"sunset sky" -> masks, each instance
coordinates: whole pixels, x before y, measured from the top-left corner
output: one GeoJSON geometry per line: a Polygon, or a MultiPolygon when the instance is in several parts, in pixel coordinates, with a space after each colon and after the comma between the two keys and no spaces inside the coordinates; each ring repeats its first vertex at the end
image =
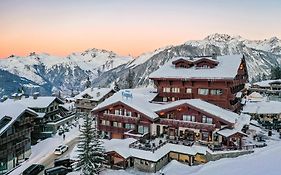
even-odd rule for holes
{"type": "Polygon", "coordinates": [[[91,48],[97,48],[111,50],[122,55],[126,55],[130,54],[136,56],[144,52],[153,50],[160,47],[173,44],[180,44],[188,40],[195,39],[202,39],[208,35],[214,33],[225,33],[233,35],[240,35],[245,38],[252,39],[263,39],[275,36],[281,38],[281,0],[0,0],[0,59],[13,54],[24,56],[33,51],[38,52],[44,52],[60,56],[64,56],[77,51],[81,51],[91,48]]]}

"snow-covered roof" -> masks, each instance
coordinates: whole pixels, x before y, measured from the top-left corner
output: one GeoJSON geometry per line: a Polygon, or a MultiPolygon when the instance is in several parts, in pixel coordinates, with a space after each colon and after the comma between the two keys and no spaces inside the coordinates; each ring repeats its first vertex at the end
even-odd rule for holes
{"type": "Polygon", "coordinates": [[[118,139],[104,140],[104,144],[106,152],[110,152],[113,151],[117,153],[123,157],[124,158],[135,157],[141,159],[143,159],[155,162],[170,152],[176,152],[191,155],[195,155],[199,153],[201,154],[205,154],[208,149],[207,147],[193,145],[192,147],[188,146],[175,144],[167,143],[159,148],[155,151],[154,152],[150,151],[147,151],[139,149],[133,148],[129,148],[130,144],[136,141],[136,140],[132,138],[129,138],[125,139],[118,139]]]}
{"type": "Polygon", "coordinates": [[[18,103],[24,105],[27,107],[32,108],[46,108],[52,103],[56,100],[60,103],[63,104],[63,102],[59,99],[57,97],[51,96],[40,96],[35,99],[32,97],[27,98],[23,98],[19,100],[15,100],[11,99],[6,100],[4,103],[13,103],[11,104],[18,103]]]}
{"type": "Polygon", "coordinates": [[[89,100],[96,101],[100,101],[102,98],[113,90],[112,88],[88,88],[86,89],[74,97],[76,99],[83,99],[84,94],[85,95],[89,95],[90,96],[89,100]]]}
{"type": "MultiPolygon", "coordinates": [[[[237,74],[238,69],[240,64],[243,57],[242,55],[227,55],[225,56],[217,56],[217,60],[219,63],[216,67],[212,68],[196,68],[195,66],[188,68],[177,68],[171,63],[174,61],[178,59],[180,58],[174,58],[154,72],[150,74],[149,78],[172,78],[193,79],[234,79],[237,74]]],[[[184,58],[187,59],[191,59],[189,58],[184,58]]]]}
{"type": "Polygon", "coordinates": [[[244,105],[242,113],[259,114],[281,114],[281,102],[275,101],[261,101],[259,102],[247,102],[245,106],[244,105]]]}
{"type": "Polygon", "coordinates": [[[245,135],[241,130],[242,130],[245,125],[249,125],[250,123],[251,116],[250,116],[246,114],[241,114],[243,115],[240,115],[238,119],[237,119],[233,129],[226,128],[219,131],[217,133],[223,136],[228,137],[234,134],[239,133],[245,135]]]}
{"type": "Polygon", "coordinates": [[[152,93],[156,90],[152,89],[145,88],[141,88],[139,89],[121,90],[94,108],[93,111],[96,111],[118,102],[120,102],[135,109],[140,112],[153,119],[155,119],[159,117],[157,113],[159,111],[174,107],[181,105],[186,104],[193,106],[193,107],[210,114],[218,117],[226,121],[234,124],[235,123],[235,119],[239,117],[239,115],[235,113],[217,106],[199,99],[192,99],[180,100],[172,102],[162,103],[154,103],[150,101],[158,94],[156,93],[152,93]],[[128,98],[121,94],[125,92],[128,91],[132,94],[132,98],[128,98]]]}
{"type": "Polygon", "coordinates": [[[278,80],[266,80],[254,83],[252,84],[255,85],[262,87],[270,87],[270,83],[279,82],[281,82],[281,79],[276,79],[278,80]]]}
{"type": "Polygon", "coordinates": [[[165,104],[161,105],[157,110],[158,111],[174,107],[179,105],[186,104],[190,105],[194,107],[210,114],[218,117],[231,123],[235,123],[235,121],[238,117],[239,119],[239,115],[233,112],[222,108],[213,104],[207,102],[200,99],[188,99],[184,100],[180,100],[165,104]]]}
{"type": "Polygon", "coordinates": [[[25,106],[21,104],[2,103],[0,103],[0,104],[0,135],[12,124],[16,121],[19,116],[20,116],[25,112],[29,112],[35,115],[36,117],[36,113],[30,109],[29,109],[25,106]],[[3,120],[6,116],[9,120],[10,118],[9,122],[2,126],[1,121],[2,123],[2,118],[3,120]]]}
{"type": "Polygon", "coordinates": [[[160,105],[149,102],[158,94],[156,93],[152,93],[152,91],[156,91],[154,89],[144,88],[140,88],[138,89],[133,89],[121,90],[113,95],[97,106],[92,110],[95,111],[113,104],[119,102],[120,102],[133,108],[137,110],[147,116],[153,119],[157,118],[159,116],[153,111],[160,105]],[[126,92],[131,93],[132,97],[128,97],[124,96],[124,93],[128,93],[126,92]]]}
{"type": "Polygon", "coordinates": [[[247,97],[249,101],[264,101],[266,97],[263,97],[260,93],[256,92],[253,92],[247,97]]]}

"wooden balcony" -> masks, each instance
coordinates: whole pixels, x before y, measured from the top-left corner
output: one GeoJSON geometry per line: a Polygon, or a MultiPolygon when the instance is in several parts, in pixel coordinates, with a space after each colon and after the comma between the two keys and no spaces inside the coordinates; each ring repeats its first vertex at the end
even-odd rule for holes
{"type": "Polygon", "coordinates": [[[139,122],[139,118],[137,117],[133,117],[120,115],[110,114],[103,114],[102,116],[98,116],[98,118],[104,120],[113,121],[125,123],[137,124],[139,122]]]}
{"type": "Polygon", "coordinates": [[[27,128],[15,133],[4,138],[0,138],[0,145],[2,145],[11,141],[20,137],[29,133],[33,131],[33,127],[29,127],[31,128],[27,128]]]}
{"type": "Polygon", "coordinates": [[[116,127],[104,125],[98,125],[98,130],[107,132],[122,133],[123,134],[125,132],[129,131],[130,129],[116,127]]]}
{"type": "Polygon", "coordinates": [[[181,127],[196,129],[203,130],[211,131],[215,130],[215,125],[213,124],[202,123],[187,121],[178,120],[170,119],[160,119],[160,122],[159,123],[163,125],[168,125],[168,126],[176,128],[181,127]]]}
{"type": "Polygon", "coordinates": [[[0,151],[0,156],[5,156],[10,153],[16,152],[16,150],[18,150],[20,148],[24,149],[24,146],[29,143],[30,143],[30,139],[25,139],[11,146],[4,150],[0,151]]]}

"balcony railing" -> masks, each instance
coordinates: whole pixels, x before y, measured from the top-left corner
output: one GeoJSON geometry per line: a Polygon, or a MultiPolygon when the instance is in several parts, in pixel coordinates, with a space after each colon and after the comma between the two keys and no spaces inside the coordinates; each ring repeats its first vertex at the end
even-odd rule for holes
{"type": "Polygon", "coordinates": [[[116,127],[112,126],[102,125],[98,125],[98,129],[101,131],[112,132],[118,133],[122,133],[123,134],[125,132],[129,131],[130,129],[116,127]]]}
{"type": "Polygon", "coordinates": [[[0,138],[0,145],[2,145],[11,141],[20,137],[29,133],[33,131],[33,127],[29,127],[31,128],[27,128],[15,133],[4,138],[0,138]]]}
{"type": "Polygon", "coordinates": [[[106,120],[119,122],[126,123],[134,123],[134,124],[138,123],[139,119],[138,117],[133,117],[120,115],[110,114],[103,114],[102,116],[98,116],[100,120],[101,119],[106,120]]]}
{"type": "Polygon", "coordinates": [[[175,128],[182,127],[188,128],[201,129],[211,131],[213,131],[215,129],[215,125],[214,124],[202,123],[187,121],[178,120],[170,119],[160,119],[160,124],[167,125],[173,127],[177,127],[175,128]]]}

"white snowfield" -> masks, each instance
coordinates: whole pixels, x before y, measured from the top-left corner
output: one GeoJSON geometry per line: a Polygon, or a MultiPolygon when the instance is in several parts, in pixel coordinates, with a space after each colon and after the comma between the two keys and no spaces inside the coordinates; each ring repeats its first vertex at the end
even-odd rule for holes
{"type": "MultiPolygon", "coordinates": [[[[217,56],[217,60],[219,63],[216,67],[212,68],[196,68],[195,66],[188,68],[175,68],[175,66],[171,63],[174,61],[180,59],[178,58],[174,58],[154,72],[150,74],[149,78],[169,78],[190,79],[192,78],[197,79],[203,79],[207,78],[208,79],[234,79],[236,75],[243,56],[239,54],[237,55],[236,55],[217,56]]],[[[190,60],[190,58],[182,58],[185,59],[190,60]]]]}

